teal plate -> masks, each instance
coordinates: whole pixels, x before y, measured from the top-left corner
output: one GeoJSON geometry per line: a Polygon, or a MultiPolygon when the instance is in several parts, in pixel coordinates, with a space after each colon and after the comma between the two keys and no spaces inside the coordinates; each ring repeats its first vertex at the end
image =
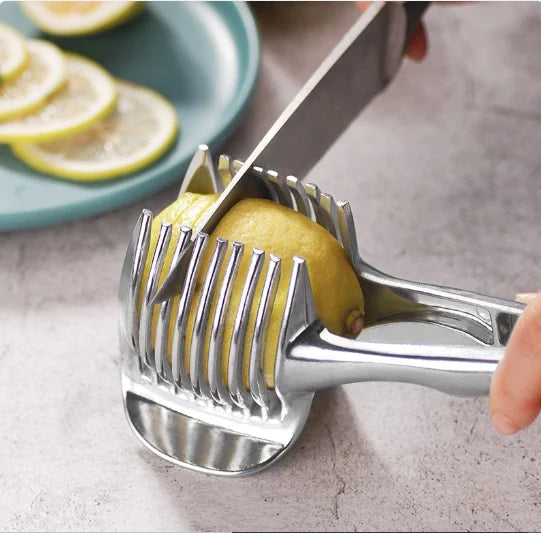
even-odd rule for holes
{"type": "Polygon", "coordinates": [[[243,3],[221,2],[212,3],[194,2],[148,2],[144,12],[126,25],[93,37],[51,38],[41,33],[21,12],[17,2],[8,2],[0,4],[0,20],[15,27],[26,36],[51,39],[62,48],[88,56],[105,66],[113,75],[153,88],[169,99],[177,109],[180,122],[180,134],[174,146],[153,165],[139,172],[114,180],[89,184],[66,181],[35,172],[14,157],[8,146],[0,146],[0,231],[55,224],[104,212],[135,201],[179,180],[198,144],[219,145],[232,130],[251,96],[259,70],[260,48],[256,25],[249,8],[243,3]]]}

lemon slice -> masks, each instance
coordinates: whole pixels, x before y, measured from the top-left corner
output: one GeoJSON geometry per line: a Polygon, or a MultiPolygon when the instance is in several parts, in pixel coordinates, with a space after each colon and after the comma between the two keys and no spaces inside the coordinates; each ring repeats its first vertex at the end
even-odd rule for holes
{"type": "Polygon", "coordinates": [[[27,65],[29,58],[28,51],[23,37],[14,30],[8,26],[0,23],[0,82],[7,81],[18,76],[27,65]]]}
{"type": "Polygon", "coordinates": [[[12,150],[18,157],[37,170],[57,176],[80,181],[102,180],[130,173],[150,164],[167,150],[175,138],[179,126],[175,108],[159,94],[146,88],[129,83],[119,81],[117,85],[119,96],[115,110],[102,121],[76,136],[49,143],[25,143],[12,146],[12,150]]]}
{"type": "Polygon", "coordinates": [[[143,6],[143,2],[125,1],[27,1],[22,3],[23,10],[34,23],[43,30],[51,34],[62,35],[88,35],[109,29],[126,21],[138,13],[143,6]]]}
{"type": "Polygon", "coordinates": [[[42,107],[32,114],[0,123],[0,142],[38,142],[54,140],[73,134],[81,132],[103,118],[113,109],[117,95],[114,80],[104,69],[94,62],[75,54],[65,54],[67,70],[67,84],[48,99],[42,107]]]}
{"type": "Polygon", "coordinates": [[[2,84],[0,88],[0,121],[21,115],[32,111],[42,105],[48,97],[56,91],[65,80],[66,74],[64,55],[57,47],[44,41],[36,40],[29,40],[27,44],[30,56],[29,64],[22,74],[13,80],[2,84]]]}

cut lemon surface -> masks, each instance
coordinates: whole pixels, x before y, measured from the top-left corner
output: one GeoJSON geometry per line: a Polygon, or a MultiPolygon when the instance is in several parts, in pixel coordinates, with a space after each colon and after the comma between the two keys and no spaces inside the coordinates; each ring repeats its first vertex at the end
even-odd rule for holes
{"type": "Polygon", "coordinates": [[[176,109],[160,95],[155,92],[137,85],[119,81],[117,85],[119,96],[115,109],[103,120],[84,132],[74,136],[54,142],[16,144],[11,147],[15,155],[37,170],[64,178],[82,181],[102,180],[127,174],[145,167],[162,155],[170,146],[175,138],[178,127],[176,109]]]}
{"type": "Polygon", "coordinates": [[[114,80],[104,69],[94,62],[78,55],[69,53],[64,55],[67,68],[67,81],[64,87],[54,94],[34,113],[0,123],[0,142],[14,143],[19,142],[45,142],[81,132],[94,124],[110,113],[116,102],[117,93],[114,80]]]}
{"type": "Polygon", "coordinates": [[[144,2],[122,1],[26,1],[21,3],[24,11],[38,27],[51,34],[62,35],[88,35],[109,29],[122,23],[136,15],[142,8],[144,2]]]}
{"type": "Polygon", "coordinates": [[[66,68],[64,56],[57,47],[44,41],[36,40],[28,40],[27,45],[30,57],[27,68],[14,80],[3,83],[0,87],[0,121],[13,118],[33,111],[43,105],[47,98],[60,88],[66,78],[66,68]]]}
{"type": "Polygon", "coordinates": [[[7,25],[0,23],[0,83],[14,78],[19,75],[26,66],[29,59],[29,55],[24,38],[17,32],[7,25]]]}

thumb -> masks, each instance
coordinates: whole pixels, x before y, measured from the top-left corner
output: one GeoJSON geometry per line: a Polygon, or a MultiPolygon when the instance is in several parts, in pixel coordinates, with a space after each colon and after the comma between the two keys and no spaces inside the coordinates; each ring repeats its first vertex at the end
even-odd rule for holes
{"type": "Polygon", "coordinates": [[[519,295],[521,300],[529,302],[523,313],[518,320],[514,328],[504,357],[498,366],[492,381],[489,400],[495,428],[503,434],[512,434],[524,428],[533,422],[541,409],[541,292],[533,295],[519,295]]]}

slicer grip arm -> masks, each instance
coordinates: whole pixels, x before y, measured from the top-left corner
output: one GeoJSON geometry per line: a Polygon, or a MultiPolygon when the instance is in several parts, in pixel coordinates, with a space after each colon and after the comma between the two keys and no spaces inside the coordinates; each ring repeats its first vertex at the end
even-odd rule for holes
{"type": "Polygon", "coordinates": [[[422,345],[351,340],[332,334],[317,321],[295,338],[287,348],[282,375],[282,381],[279,385],[281,392],[314,391],[342,384],[370,381],[403,382],[425,386],[458,396],[480,396],[488,394],[493,373],[504,354],[505,348],[492,346],[422,345]]]}

